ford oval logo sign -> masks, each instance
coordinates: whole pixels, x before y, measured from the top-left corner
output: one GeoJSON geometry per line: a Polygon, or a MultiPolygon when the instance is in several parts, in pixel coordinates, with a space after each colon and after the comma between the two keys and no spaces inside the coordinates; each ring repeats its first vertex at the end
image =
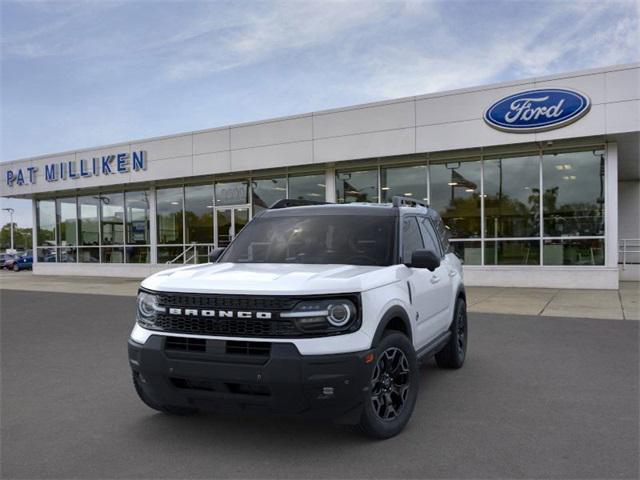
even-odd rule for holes
{"type": "Polygon", "coordinates": [[[559,128],[577,120],[587,113],[590,107],[590,99],[585,95],[574,90],[564,89],[535,89],[521,92],[504,98],[491,105],[484,114],[485,121],[492,127],[503,131],[528,133],[559,128]]]}

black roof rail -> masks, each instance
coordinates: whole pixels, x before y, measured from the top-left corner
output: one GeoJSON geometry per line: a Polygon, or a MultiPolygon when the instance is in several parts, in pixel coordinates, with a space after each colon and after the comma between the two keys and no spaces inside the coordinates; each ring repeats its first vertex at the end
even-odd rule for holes
{"type": "Polygon", "coordinates": [[[321,205],[325,205],[331,202],[318,201],[301,199],[282,199],[277,201],[268,208],[271,209],[280,209],[285,208],[302,206],[321,205]]]}
{"type": "Polygon", "coordinates": [[[393,196],[392,203],[393,207],[399,207],[403,206],[414,207],[421,206],[426,208],[430,208],[428,202],[409,197],[403,196],[393,196]]]}

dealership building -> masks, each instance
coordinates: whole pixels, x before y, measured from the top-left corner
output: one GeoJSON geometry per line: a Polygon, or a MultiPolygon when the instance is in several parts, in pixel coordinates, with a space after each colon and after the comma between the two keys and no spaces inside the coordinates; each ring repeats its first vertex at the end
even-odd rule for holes
{"type": "Polygon", "coordinates": [[[464,263],[465,279],[471,285],[589,288],[617,288],[620,279],[639,280],[640,197],[640,63],[575,72],[405,98],[53,154],[2,163],[0,196],[32,199],[34,267],[35,274],[121,276],[142,277],[159,270],[185,263],[206,262],[211,248],[226,245],[254,215],[280,199],[289,198],[339,202],[388,202],[397,194],[425,200],[441,214],[450,230],[453,247],[464,263]]]}

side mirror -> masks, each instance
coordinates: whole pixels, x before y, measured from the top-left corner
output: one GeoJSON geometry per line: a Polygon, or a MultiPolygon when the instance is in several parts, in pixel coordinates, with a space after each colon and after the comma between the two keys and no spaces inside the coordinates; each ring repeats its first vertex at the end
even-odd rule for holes
{"type": "Polygon", "coordinates": [[[213,263],[215,263],[224,252],[226,248],[218,247],[212,250],[209,254],[209,261],[213,263]]]}
{"type": "Polygon", "coordinates": [[[425,268],[429,270],[429,271],[433,271],[440,266],[440,259],[438,255],[431,250],[422,249],[414,251],[412,255],[411,262],[408,266],[414,268],[425,268]]]}

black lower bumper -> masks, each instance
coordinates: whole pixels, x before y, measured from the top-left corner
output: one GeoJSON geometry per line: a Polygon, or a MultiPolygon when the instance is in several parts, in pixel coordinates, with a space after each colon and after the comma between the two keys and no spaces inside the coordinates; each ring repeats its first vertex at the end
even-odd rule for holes
{"type": "Polygon", "coordinates": [[[365,394],[369,386],[373,364],[364,362],[369,351],[345,354],[302,356],[293,343],[229,342],[218,340],[199,340],[195,347],[185,340],[182,345],[173,338],[155,335],[150,337],[143,346],[129,339],[128,346],[130,365],[145,394],[161,405],[196,408],[205,410],[256,413],[268,413],[340,419],[347,423],[357,421],[365,394]]]}

